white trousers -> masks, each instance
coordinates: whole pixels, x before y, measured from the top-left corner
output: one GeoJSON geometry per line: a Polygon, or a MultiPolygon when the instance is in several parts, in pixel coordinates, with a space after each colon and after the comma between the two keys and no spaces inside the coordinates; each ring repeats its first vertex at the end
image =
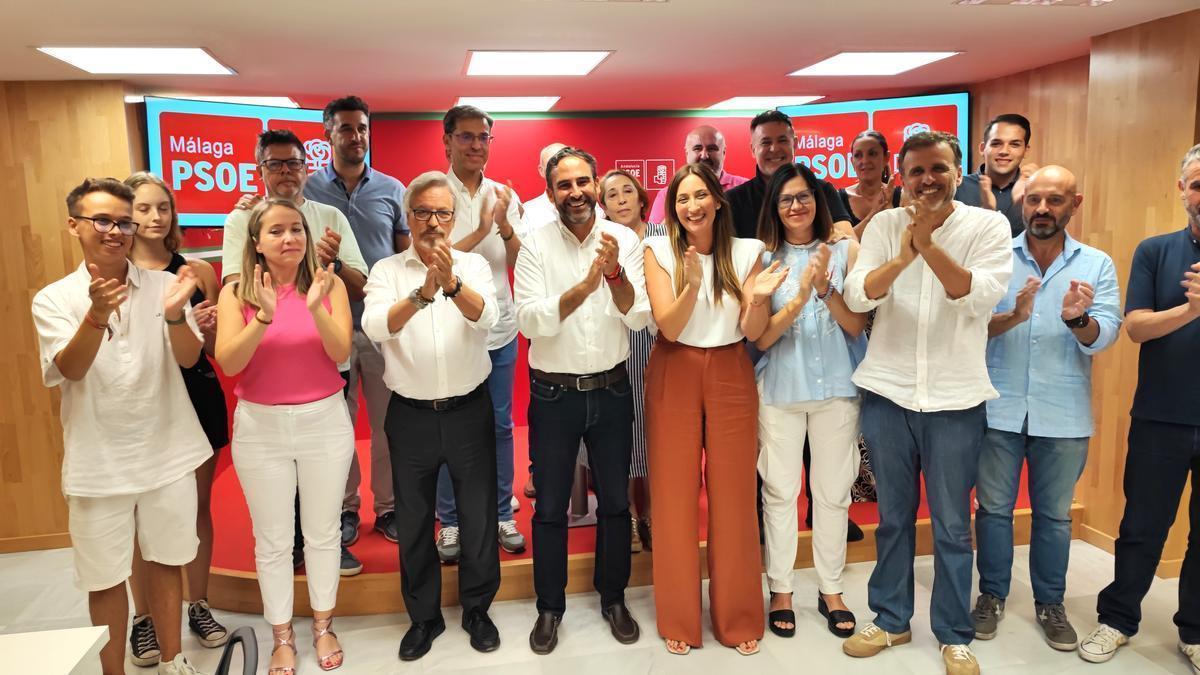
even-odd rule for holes
{"type": "Polygon", "coordinates": [[[239,400],[235,411],[231,457],[247,501],[254,529],[256,566],[266,621],[275,625],[289,623],[293,615],[293,577],[292,552],[294,537],[295,498],[298,486],[307,579],[311,607],[315,611],[331,611],[336,603],[340,562],[340,512],[345,483],[353,450],[353,430],[341,390],[326,398],[306,404],[266,406],[239,400]]]}
{"type": "Polygon", "coordinates": [[[812,543],[814,563],[822,594],[842,593],[842,574],[845,563],[848,510],[851,502],[850,490],[860,468],[857,441],[859,404],[857,398],[834,398],[782,406],[760,405],[759,420],[760,449],[758,471],[763,481],[762,498],[765,536],[765,562],[770,592],[790,594],[798,539],[798,498],[802,490],[803,442],[807,433],[811,451],[810,481],[813,504],[813,526],[812,543]]]}

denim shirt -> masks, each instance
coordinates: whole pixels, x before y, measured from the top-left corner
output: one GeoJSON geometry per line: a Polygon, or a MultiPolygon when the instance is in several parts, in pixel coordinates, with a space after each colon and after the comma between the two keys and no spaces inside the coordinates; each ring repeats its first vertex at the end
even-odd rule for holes
{"type": "Polygon", "coordinates": [[[1091,401],[1091,374],[1092,356],[1110,346],[1118,337],[1120,324],[1118,280],[1112,260],[1106,253],[1080,243],[1067,235],[1062,253],[1043,274],[1026,245],[1027,232],[1013,239],[1013,272],[1006,295],[996,308],[996,313],[1013,310],[1016,296],[1030,275],[1041,279],[1030,318],[988,341],[986,359],[991,382],[1001,397],[987,402],[988,427],[998,430],[1054,438],[1088,438],[1093,432],[1091,401]],[[1087,312],[1099,327],[1099,335],[1091,346],[1082,345],[1061,319],[1062,301],[1073,279],[1086,282],[1095,288],[1094,302],[1087,312]]]}
{"type": "MultiPolygon", "coordinates": [[[[756,364],[756,376],[762,386],[762,403],[779,406],[808,401],[815,401],[838,397],[857,397],[857,389],[850,379],[857,361],[852,355],[850,344],[865,341],[865,336],[850,338],[835,320],[824,301],[817,298],[815,290],[793,323],[756,364]]],[[[790,269],[788,277],[773,294],[771,300],[771,314],[777,313],[799,293],[801,275],[818,244],[794,245],[785,242],[781,242],[776,251],[763,253],[763,269],[777,260],[790,269]]],[[[847,270],[849,241],[844,239],[830,246],[831,252],[829,267],[832,274],[830,285],[840,293],[847,270]]]]}

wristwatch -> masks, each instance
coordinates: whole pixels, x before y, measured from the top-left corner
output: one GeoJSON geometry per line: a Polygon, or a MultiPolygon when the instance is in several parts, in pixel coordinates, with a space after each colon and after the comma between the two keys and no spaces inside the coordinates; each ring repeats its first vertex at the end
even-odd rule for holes
{"type": "Polygon", "coordinates": [[[335,257],[332,261],[334,273],[339,275],[343,267],[343,263],[339,257],[335,257]]]}
{"type": "Polygon", "coordinates": [[[421,288],[417,287],[410,293],[409,298],[416,306],[418,310],[423,309],[433,303],[434,299],[426,298],[421,295],[421,288]]]}
{"type": "Polygon", "coordinates": [[[460,276],[455,275],[455,285],[453,289],[449,292],[443,291],[443,295],[448,299],[452,299],[456,297],[460,292],[462,288],[463,284],[460,276]]]}
{"type": "Polygon", "coordinates": [[[1064,324],[1069,328],[1074,329],[1087,327],[1090,322],[1090,315],[1086,312],[1074,319],[1063,319],[1064,324]]]}

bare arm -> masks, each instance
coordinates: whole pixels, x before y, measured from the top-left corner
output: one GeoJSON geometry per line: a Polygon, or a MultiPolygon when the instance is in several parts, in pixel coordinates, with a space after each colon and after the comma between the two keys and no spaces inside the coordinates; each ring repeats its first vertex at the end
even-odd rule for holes
{"type": "Polygon", "coordinates": [[[1200,311],[1194,310],[1189,302],[1169,309],[1155,312],[1149,309],[1140,309],[1131,311],[1125,315],[1125,323],[1126,331],[1132,341],[1139,344],[1165,336],[1185,326],[1200,316],[1200,311]]]}
{"type": "Polygon", "coordinates": [[[687,283],[678,297],[675,296],[671,276],[659,265],[653,252],[648,248],[644,252],[644,269],[646,280],[647,294],[650,302],[652,314],[659,331],[670,341],[676,341],[684,330],[694,310],[698,296],[699,283],[687,283]]]}
{"type": "Polygon", "coordinates": [[[217,336],[215,350],[215,357],[223,372],[228,375],[235,375],[241,372],[249,362],[267,330],[267,322],[273,321],[273,314],[267,314],[260,308],[256,314],[262,321],[253,318],[248,324],[242,316],[243,303],[235,294],[236,284],[227,284],[221,291],[218,303],[217,336]]]}

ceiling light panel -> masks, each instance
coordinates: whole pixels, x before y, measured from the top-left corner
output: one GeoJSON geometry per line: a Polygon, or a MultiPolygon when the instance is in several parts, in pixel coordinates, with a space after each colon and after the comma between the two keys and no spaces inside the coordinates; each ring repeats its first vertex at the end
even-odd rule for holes
{"type": "Polygon", "coordinates": [[[459,98],[456,105],[471,105],[479,108],[487,112],[544,112],[549,110],[560,100],[559,96],[498,97],[483,97],[465,96],[459,98]]]}
{"type": "Polygon", "coordinates": [[[467,76],[583,76],[588,74],[612,52],[606,51],[471,51],[467,68],[467,76]]]}
{"type": "Polygon", "coordinates": [[[955,55],[960,52],[844,52],[802,69],[790,73],[791,76],[885,76],[899,74],[955,55]]]}
{"type": "Polygon", "coordinates": [[[39,51],[92,74],[175,74],[198,75],[232,75],[235,71],[218,62],[205,50],[198,48],[105,47],[38,47],[39,51]]]}
{"type": "Polygon", "coordinates": [[[809,96],[781,95],[779,96],[741,96],[729,98],[709,106],[708,110],[762,110],[785,106],[803,105],[824,98],[820,96],[809,96]]]}

